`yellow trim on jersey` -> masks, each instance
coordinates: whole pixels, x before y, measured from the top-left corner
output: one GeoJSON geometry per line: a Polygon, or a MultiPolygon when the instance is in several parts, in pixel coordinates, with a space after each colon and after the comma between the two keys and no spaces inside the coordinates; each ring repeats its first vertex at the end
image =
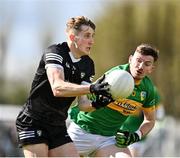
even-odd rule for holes
{"type": "Polygon", "coordinates": [[[135,81],[135,85],[140,85],[141,81],[142,80],[133,80],[135,81]]]}
{"type": "Polygon", "coordinates": [[[159,104],[155,105],[155,108],[156,110],[160,108],[162,106],[159,102],[159,104]]]}
{"type": "Polygon", "coordinates": [[[124,115],[137,115],[141,109],[143,104],[133,100],[127,99],[119,99],[107,105],[108,107],[121,113],[124,115]]]}
{"type": "Polygon", "coordinates": [[[146,108],[142,107],[142,110],[147,112],[151,112],[156,110],[155,106],[155,105],[148,108],[146,108]]]}

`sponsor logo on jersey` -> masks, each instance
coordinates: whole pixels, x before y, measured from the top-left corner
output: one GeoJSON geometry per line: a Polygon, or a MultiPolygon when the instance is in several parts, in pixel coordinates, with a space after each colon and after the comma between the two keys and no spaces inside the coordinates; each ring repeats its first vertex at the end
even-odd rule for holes
{"type": "Polygon", "coordinates": [[[114,110],[118,111],[124,115],[137,115],[137,112],[138,114],[142,106],[142,104],[136,101],[128,99],[119,99],[115,101],[114,102],[109,104],[108,107],[114,110]]]}

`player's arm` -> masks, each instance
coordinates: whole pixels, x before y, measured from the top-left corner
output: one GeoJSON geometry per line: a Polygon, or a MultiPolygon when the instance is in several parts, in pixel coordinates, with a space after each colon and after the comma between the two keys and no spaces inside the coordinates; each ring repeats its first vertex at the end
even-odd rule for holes
{"type": "Polygon", "coordinates": [[[83,96],[78,97],[78,104],[79,108],[81,111],[90,112],[96,110],[92,105],[92,101],[88,99],[87,95],[83,95],[83,96]]]}
{"type": "Polygon", "coordinates": [[[143,137],[149,133],[151,131],[155,124],[155,106],[152,106],[154,107],[150,109],[152,110],[143,110],[144,116],[144,120],[139,129],[141,131],[142,137],[143,137]]]}
{"type": "Polygon", "coordinates": [[[127,147],[129,145],[139,141],[140,140],[151,131],[154,126],[155,122],[155,109],[154,107],[149,109],[152,109],[150,110],[143,110],[144,116],[144,120],[138,130],[134,132],[126,131],[122,130],[118,130],[118,131],[115,138],[116,140],[116,146],[123,148],[121,147],[127,147]]]}
{"type": "Polygon", "coordinates": [[[98,95],[94,96],[97,98],[93,100],[89,100],[87,97],[87,95],[82,95],[84,96],[80,96],[78,100],[79,100],[78,104],[81,111],[83,111],[90,112],[100,108],[102,108],[106,106],[111,102],[112,102],[112,100],[111,96],[106,96],[98,95]]]}
{"type": "Polygon", "coordinates": [[[47,73],[48,79],[50,83],[52,90],[53,93],[55,97],[69,97],[78,96],[90,93],[101,94],[107,95],[110,93],[106,92],[109,90],[108,83],[103,83],[101,82],[105,79],[103,78],[102,78],[97,82],[94,84],[86,85],[82,85],[74,84],[69,82],[65,82],[64,79],[64,73],[63,68],[51,67],[47,67],[46,71],[47,73]]]}
{"type": "Polygon", "coordinates": [[[59,97],[70,97],[82,95],[89,93],[90,93],[90,85],[79,85],[64,81],[64,73],[63,68],[49,67],[48,67],[46,71],[47,71],[48,80],[49,80],[54,96],[59,97]]]}
{"type": "Polygon", "coordinates": [[[160,103],[159,102],[159,97],[157,91],[158,90],[154,87],[153,86],[153,91],[149,94],[151,94],[149,101],[149,105],[148,108],[143,107],[144,120],[141,125],[139,129],[141,131],[142,137],[143,137],[149,133],[151,131],[155,124],[156,116],[156,104],[160,103]]]}
{"type": "MultiPolygon", "coordinates": [[[[97,109],[104,107],[112,101],[111,95],[107,96],[100,95],[88,94],[90,95],[86,95],[80,96],[78,98],[78,105],[80,110],[82,111],[91,112],[97,109]]],[[[81,84],[91,84],[85,81],[81,84]]]]}

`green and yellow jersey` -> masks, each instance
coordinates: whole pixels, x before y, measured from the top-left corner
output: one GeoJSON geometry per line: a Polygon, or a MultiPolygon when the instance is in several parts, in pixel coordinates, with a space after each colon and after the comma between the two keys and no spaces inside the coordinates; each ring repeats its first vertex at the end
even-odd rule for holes
{"type": "MultiPolygon", "coordinates": [[[[155,97],[154,86],[151,80],[146,76],[139,83],[135,83],[135,86],[132,94],[128,97],[124,99],[119,99],[111,103],[105,107],[98,109],[92,112],[87,112],[79,111],[77,106],[76,108],[76,106],[71,109],[69,113],[70,114],[70,118],[83,129],[89,133],[98,134],[105,136],[111,136],[115,135],[120,126],[121,126],[130,115],[138,115],[141,110],[142,112],[142,109],[147,110],[154,110],[155,104],[155,97]]],[[[120,65],[113,68],[106,72],[106,74],[117,69],[122,69],[128,71],[129,69],[129,64],[124,64],[126,65],[120,65]]],[[[95,98],[93,97],[89,99],[93,100],[95,98]]]]}

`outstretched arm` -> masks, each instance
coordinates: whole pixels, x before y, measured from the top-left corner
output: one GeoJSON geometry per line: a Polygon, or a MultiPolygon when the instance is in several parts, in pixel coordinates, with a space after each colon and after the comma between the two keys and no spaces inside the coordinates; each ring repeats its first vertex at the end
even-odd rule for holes
{"type": "Polygon", "coordinates": [[[69,97],[78,96],[90,93],[90,85],[82,85],[74,84],[69,82],[65,82],[64,79],[64,73],[63,69],[61,69],[54,67],[48,67],[47,69],[47,73],[48,79],[50,83],[54,96],[59,97],[69,97]]]}
{"type": "Polygon", "coordinates": [[[146,135],[151,131],[155,124],[155,108],[151,109],[153,110],[143,110],[144,116],[144,120],[139,129],[141,131],[142,137],[146,135]]]}
{"type": "Polygon", "coordinates": [[[144,116],[144,120],[138,130],[134,132],[126,131],[122,130],[118,130],[115,138],[116,140],[116,146],[123,148],[140,140],[151,131],[154,126],[155,122],[155,112],[154,108],[150,110],[143,110],[144,116]]]}
{"type": "Polygon", "coordinates": [[[99,81],[93,84],[84,85],[80,85],[64,81],[64,73],[63,69],[54,67],[48,67],[46,71],[47,71],[48,80],[49,80],[52,90],[53,93],[55,97],[70,97],[79,96],[91,93],[98,94],[109,95],[108,90],[109,92],[109,87],[107,82],[103,82],[104,78],[103,77],[98,80],[99,81]]]}

